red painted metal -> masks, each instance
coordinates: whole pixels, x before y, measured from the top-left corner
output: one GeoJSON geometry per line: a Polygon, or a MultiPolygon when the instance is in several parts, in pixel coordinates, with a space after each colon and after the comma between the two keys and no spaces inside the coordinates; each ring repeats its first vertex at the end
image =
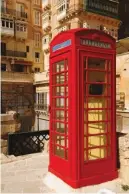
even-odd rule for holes
{"type": "Polygon", "coordinates": [[[60,33],[54,38],[50,46],[50,154],[49,171],[53,173],[74,188],[78,188],[83,186],[97,184],[117,178],[118,175],[116,165],[116,104],[115,75],[116,66],[115,61],[116,54],[115,47],[115,40],[110,36],[101,31],[90,29],[75,29],[60,33]],[[89,77],[92,72],[95,74],[100,73],[104,73],[104,80],[99,83],[99,86],[103,86],[104,87],[102,95],[89,94],[89,88],[93,85],[98,85],[96,80],[89,81],[89,77]],[[101,111],[104,116],[104,118],[96,120],[90,120],[89,114],[93,111],[101,111]],[[97,67],[90,67],[90,60],[94,60],[104,61],[104,68],[97,67]],[[105,100],[102,107],[89,107],[92,98],[93,105],[99,101],[105,100]],[[104,131],[101,131],[93,133],[94,125],[104,125],[104,131]],[[102,138],[105,144],[93,144],[92,138],[102,138]],[[82,39],[88,40],[88,42],[83,42],[89,45],[82,45],[82,39]],[[92,151],[98,150],[94,155],[92,151]],[[86,133],[84,131],[86,125],[86,133]],[[89,127],[93,124],[92,128],[89,127]]]}

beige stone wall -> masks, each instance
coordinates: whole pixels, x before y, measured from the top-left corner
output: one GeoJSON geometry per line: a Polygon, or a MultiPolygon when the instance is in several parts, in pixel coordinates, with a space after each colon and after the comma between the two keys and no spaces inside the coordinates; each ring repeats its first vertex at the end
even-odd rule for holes
{"type": "MultiPolygon", "coordinates": [[[[89,26],[89,28],[97,28],[97,26],[103,25],[110,31],[114,30],[115,34],[114,35],[117,39],[118,33],[118,29],[119,21],[110,17],[108,17],[96,14],[93,14],[89,12],[87,14],[83,14],[83,12],[76,14],[71,17],[71,16],[64,20],[65,21],[59,22],[57,19],[58,14],[57,12],[57,8],[61,3],[61,1],[56,0],[51,0],[50,2],[51,4],[51,8],[49,9],[44,10],[43,14],[49,13],[51,9],[51,30],[47,32],[44,32],[44,37],[46,34],[50,35],[48,34],[52,33],[52,40],[59,32],[59,28],[63,27],[64,26],[69,26],[70,29],[78,28],[82,27],[84,22],[87,22],[89,26]]],[[[73,11],[78,8],[83,4],[83,1],[81,0],[70,0],[69,3],[69,9],[67,9],[67,12],[74,10],[73,11]]],[[[48,66],[49,62],[49,58],[46,56],[49,54],[44,53],[44,62],[43,60],[44,66],[44,71],[46,71],[46,66],[48,66]]],[[[66,13],[66,17],[68,14],[69,13],[66,13]]]]}
{"type": "Polygon", "coordinates": [[[120,173],[119,175],[122,180],[123,184],[126,185],[126,184],[129,185],[129,134],[126,134],[126,135],[119,137],[119,147],[120,163],[120,173]]]}
{"type": "Polygon", "coordinates": [[[128,53],[124,53],[119,55],[117,55],[116,62],[116,73],[120,75],[120,79],[119,92],[121,92],[125,93],[125,108],[129,109],[129,51],[128,53]]]}
{"type": "Polygon", "coordinates": [[[8,140],[0,139],[1,143],[0,141],[1,149],[1,153],[5,154],[6,156],[8,152],[8,150],[7,152],[8,148],[7,141],[8,140]]]}
{"type": "MultiPolygon", "coordinates": [[[[27,13],[27,19],[24,19],[24,21],[20,20],[20,23],[28,25],[27,26],[27,31],[26,33],[22,32],[17,32],[17,34],[19,38],[16,41],[14,37],[10,37],[6,36],[2,37],[2,42],[7,43],[7,50],[12,50],[26,52],[26,46],[29,46],[29,52],[27,52],[27,57],[25,58],[24,59],[26,61],[32,62],[32,68],[34,71],[34,68],[40,68],[40,71],[43,71],[43,59],[42,48],[42,44],[40,44],[39,48],[37,49],[35,48],[34,43],[34,33],[37,32],[41,33],[41,39],[42,41],[42,29],[41,25],[39,26],[35,26],[34,23],[34,10],[38,10],[41,14],[42,12],[42,4],[41,4],[38,6],[34,5],[34,1],[30,0],[17,0],[19,1],[13,0],[9,0],[11,1],[6,1],[7,3],[7,8],[12,9],[10,10],[15,11],[17,6],[16,3],[19,3],[23,4],[25,9],[25,13],[27,13]],[[40,58],[39,62],[36,62],[35,59],[35,52],[39,52],[40,54],[40,58]]],[[[8,64],[7,65],[7,69],[10,70],[9,66],[11,65],[10,59],[9,61],[8,58],[4,57],[4,60],[2,56],[2,63],[8,64]]],[[[11,14],[7,16],[11,19],[13,18],[11,14]]],[[[19,24],[19,20],[15,20],[18,22],[19,24]]],[[[20,60],[23,60],[21,57],[20,60]]],[[[18,57],[17,60],[19,59],[18,57]]],[[[41,43],[41,41],[39,42],[41,43]]],[[[42,3],[42,0],[41,1],[42,3]]]]}

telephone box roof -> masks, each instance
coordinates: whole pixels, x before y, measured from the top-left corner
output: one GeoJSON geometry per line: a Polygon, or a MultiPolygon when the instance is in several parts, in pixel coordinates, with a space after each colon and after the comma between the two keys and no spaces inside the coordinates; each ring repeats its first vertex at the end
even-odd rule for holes
{"type": "Polygon", "coordinates": [[[64,35],[71,34],[71,36],[74,35],[78,35],[76,34],[80,35],[79,34],[81,35],[81,33],[84,35],[83,33],[86,32],[86,33],[91,32],[89,33],[93,32],[91,33],[103,34],[103,35],[108,37],[114,41],[116,41],[112,36],[108,34],[103,31],[95,29],[80,28],[75,28],[77,29],[72,29],[65,31],[64,31],[60,33],[54,37],[50,44],[54,44],[52,43],[56,40],[55,39],[57,40],[59,37],[63,37],[64,35]]]}

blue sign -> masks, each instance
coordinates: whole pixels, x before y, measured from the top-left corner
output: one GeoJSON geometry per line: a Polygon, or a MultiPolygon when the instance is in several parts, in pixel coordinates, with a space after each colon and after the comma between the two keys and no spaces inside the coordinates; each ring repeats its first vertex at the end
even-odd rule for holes
{"type": "Polygon", "coordinates": [[[52,49],[53,52],[58,51],[56,50],[62,49],[71,45],[71,40],[67,40],[67,41],[61,43],[54,46],[52,49]]]}

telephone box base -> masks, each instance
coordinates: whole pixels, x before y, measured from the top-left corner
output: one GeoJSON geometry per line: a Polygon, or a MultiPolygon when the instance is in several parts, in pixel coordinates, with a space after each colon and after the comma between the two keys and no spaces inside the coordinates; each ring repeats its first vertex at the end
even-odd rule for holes
{"type": "Polygon", "coordinates": [[[118,172],[116,171],[112,172],[99,175],[97,175],[93,177],[84,178],[77,181],[74,181],[67,178],[67,179],[60,174],[56,172],[52,169],[49,166],[49,172],[55,175],[55,176],[63,181],[73,188],[77,188],[75,189],[86,186],[95,185],[103,183],[110,181],[111,181],[118,178],[118,172]]]}

